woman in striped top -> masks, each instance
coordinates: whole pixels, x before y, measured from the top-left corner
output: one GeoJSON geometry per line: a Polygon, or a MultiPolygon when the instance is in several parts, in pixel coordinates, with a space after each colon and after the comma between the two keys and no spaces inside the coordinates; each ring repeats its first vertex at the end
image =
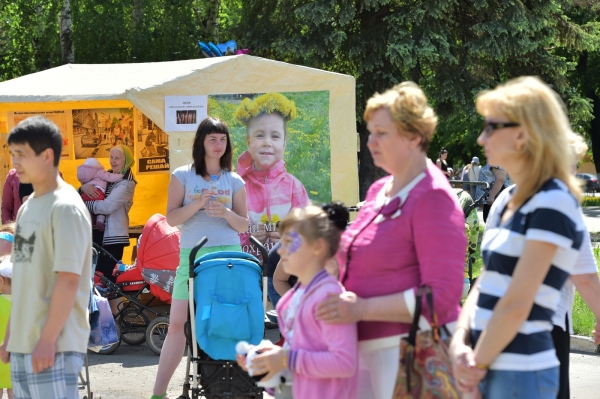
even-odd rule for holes
{"type": "Polygon", "coordinates": [[[571,129],[561,101],[555,92],[536,77],[522,77],[508,82],[492,91],[482,92],[477,99],[477,111],[485,117],[485,127],[477,142],[483,146],[489,163],[503,167],[516,184],[503,192],[492,206],[482,243],[482,252],[485,268],[463,307],[451,347],[457,383],[460,390],[473,393],[480,389],[484,398],[557,398],[559,367],[552,340],[552,318],[560,299],[560,290],[567,279],[576,260],[583,238],[584,224],[579,207],[581,191],[577,182],[570,172],[573,159],[570,154],[568,136],[571,129]]]}

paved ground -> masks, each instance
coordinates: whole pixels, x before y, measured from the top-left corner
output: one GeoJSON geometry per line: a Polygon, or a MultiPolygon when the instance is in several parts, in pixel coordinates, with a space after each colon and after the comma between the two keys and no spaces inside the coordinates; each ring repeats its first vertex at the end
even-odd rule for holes
{"type": "MultiPolygon", "coordinates": [[[[95,355],[90,355],[90,378],[95,398],[110,399],[146,399],[150,397],[159,359],[144,345],[136,347],[124,345],[113,354],[105,356],[95,355]]],[[[586,399],[600,397],[600,356],[581,353],[571,353],[571,398],[586,399]]],[[[170,398],[175,399],[180,395],[185,372],[185,360],[182,360],[172,380],[169,390],[170,398]]],[[[268,394],[264,398],[271,398],[268,394]]]]}
{"type": "MultiPolygon", "coordinates": [[[[90,379],[94,399],[147,399],[151,396],[157,370],[159,357],[154,354],[145,344],[138,346],[130,346],[124,343],[111,355],[88,354],[90,379]]],[[[177,399],[182,391],[183,383],[185,379],[186,357],[180,363],[171,381],[168,391],[171,399],[177,399]]],[[[273,340],[279,340],[279,330],[267,330],[267,338],[273,340]]],[[[273,398],[269,395],[265,394],[263,399],[273,398]]],[[[81,390],[81,398],[86,394],[81,390]]]]}
{"type": "Polygon", "coordinates": [[[583,210],[585,221],[587,227],[590,232],[600,232],[600,207],[584,207],[583,210]]]}

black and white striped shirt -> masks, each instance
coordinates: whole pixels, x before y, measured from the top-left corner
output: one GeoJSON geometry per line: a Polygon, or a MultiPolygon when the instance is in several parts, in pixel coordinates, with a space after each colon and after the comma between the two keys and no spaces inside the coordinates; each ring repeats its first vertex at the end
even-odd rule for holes
{"type": "Polygon", "coordinates": [[[471,318],[471,337],[474,346],[491,319],[495,305],[506,292],[511,282],[514,270],[528,240],[542,241],[555,244],[558,248],[546,277],[536,293],[532,309],[527,319],[520,327],[516,336],[493,362],[489,368],[499,370],[531,371],[547,369],[559,365],[555,352],[551,335],[553,314],[557,309],[561,288],[567,279],[576,260],[582,242],[585,226],[578,203],[565,184],[557,179],[551,179],[544,184],[541,189],[519,208],[511,218],[504,223],[500,222],[503,212],[515,191],[514,186],[504,191],[492,207],[481,246],[485,269],[480,278],[480,293],[475,310],[471,318]]]}

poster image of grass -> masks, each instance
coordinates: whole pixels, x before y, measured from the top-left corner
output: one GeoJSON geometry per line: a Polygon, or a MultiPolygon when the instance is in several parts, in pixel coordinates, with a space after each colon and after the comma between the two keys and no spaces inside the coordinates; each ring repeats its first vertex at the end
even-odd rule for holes
{"type": "MultiPolygon", "coordinates": [[[[293,207],[305,206],[309,201],[323,203],[331,201],[330,144],[329,117],[329,91],[295,92],[216,95],[209,96],[208,115],[219,118],[227,124],[231,133],[234,152],[234,168],[246,182],[247,199],[250,222],[249,234],[253,235],[270,248],[280,239],[275,226],[293,207]]],[[[256,251],[250,248],[249,241],[241,237],[244,250],[258,255],[256,251]]]]}
{"type": "Polygon", "coordinates": [[[72,111],[75,155],[75,159],[100,158],[109,158],[111,149],[116,145],[122,144],[128,146],[134,153],[133,118],[133,108],[109,108],[105,109],[77,109],[72,111]]]}

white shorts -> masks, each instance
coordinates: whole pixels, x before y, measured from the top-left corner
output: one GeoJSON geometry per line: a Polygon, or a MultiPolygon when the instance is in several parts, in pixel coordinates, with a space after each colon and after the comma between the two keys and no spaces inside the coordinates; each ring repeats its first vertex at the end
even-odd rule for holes
{"type": "Polygon", "coordinates": [[[359,361],[357,399],[392,399],[396,382],[399,364],[400,346],[400,335],[396,336],[359,342],[359,361]]]}

